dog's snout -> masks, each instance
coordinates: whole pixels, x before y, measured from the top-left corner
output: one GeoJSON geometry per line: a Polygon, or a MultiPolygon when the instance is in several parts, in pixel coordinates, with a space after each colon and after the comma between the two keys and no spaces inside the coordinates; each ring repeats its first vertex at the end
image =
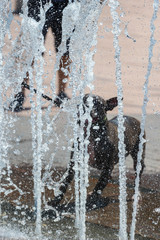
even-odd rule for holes
{"type": "Polygon", "coordinates": [[[98,115],[98,114],[95,108],[93,108],[90,113],[91,117],[97,117],[98,115]]]}

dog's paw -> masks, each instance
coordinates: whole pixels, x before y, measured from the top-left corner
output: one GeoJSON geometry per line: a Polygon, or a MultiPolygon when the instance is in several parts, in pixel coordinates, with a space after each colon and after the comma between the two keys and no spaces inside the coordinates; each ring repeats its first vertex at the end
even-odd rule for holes
{"type": "Polygon", "coordinates": [[[95,209],[97,207],[97,203],[100,198],[100,195],[91,193],[91,194],[88,195],[86,203],[86,206],[88,210],[95,209]]]}
{"type": "Polygon", "coordinates": [[[61,196],[61,194],[55,197],[53,198],[55,199],[53,199],[49,201],[48,201],[47,205],[51,207],[56,208],[58,206],[59,206],[60,203],[63,197],[63,193],[61,196]]]}
{"type": "Polygon", "coordinates": [[[88,196],[87,199],[86,207],[87,211],[98,209],[106,207],[111,201],[112,200],[107,197],[103,197],[99,194],[92,194],[88,196]]]}
{"type": "Polygon", "coordinates": [[[49,201],[47,203],[48,206],[55,209],[58,205],[59,203],[59,201],[53,200],[49,201]]]}

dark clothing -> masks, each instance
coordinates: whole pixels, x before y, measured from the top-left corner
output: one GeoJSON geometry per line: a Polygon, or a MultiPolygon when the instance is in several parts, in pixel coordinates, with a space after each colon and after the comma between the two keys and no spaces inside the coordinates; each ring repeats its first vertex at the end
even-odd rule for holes
{"type": "MultiPolygon", "coordinates": [[[[58,52],[58,48],[61,43],[62,39],[62,20],[63,12],[64,8],[68,5],[69,0],[53,0],[51,1],[53,5],[47,10],[46,14],[46,18],[45,23],[42,30],[42,33],[45,39],[49,28],[51,28],[52,31],[54,35],[55,41],[55,46],[56,52],[58,52]]],[[[28,3],[28,16],[38,21],[40,20],[40,10],[41,4],[43,8],[45,4],[50,1],[44,0],[29,0],[28,3]]],[[[67,44],[67,51],[68,49],[69,39],[66,44],[67,44]]],[[[68,51],[67,53],[64,55],[68,55],[68,51]]]]}
{"type": "MultiPolygon", "coordinates": [[[[40,8],[42,4],[42,7],[44,7],[46,3],[50,2],[46,0],[28,0],[28,16],[33,18],[37,21],[41,20],[40,19],[40,8]]],[[[69,0],[52,0],[51,2],[55,11],[55,12],[59,12],[63,11],[64,7],[68,5],[69,0]]],[[[48,11],[51,11],[49,10],[53,7],[51,7],[48,11]]]]}

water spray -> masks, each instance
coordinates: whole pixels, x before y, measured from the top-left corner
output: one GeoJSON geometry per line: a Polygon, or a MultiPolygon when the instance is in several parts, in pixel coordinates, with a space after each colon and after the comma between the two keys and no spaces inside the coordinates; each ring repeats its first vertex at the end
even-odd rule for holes
{"type": "Polygon", "coordinates": [[[119,2],[114,0],[110,0],[109,3],[112,19],[113,17],[113,30],[114,38],[113,43],[115,50],[116,73],[116,82],[118,94],[118,129],[119,147],[118,145],[119,151],[119,193],[120,191],[119,198],[120,203],[119,208],[120,212],[119,223],[120,226],[119,231],[119,239],[122,240],[126,240],[128,239],[127,234],[127,206],[126,199],[127,195],[126,190],[126,175],[125,154],[124,133],[125,128],[124,127],[123,106],[123,91],[121,77],[121,70],[120,51],[119,40],[118,38],[121,32],[120,26],[120,20],[118,14],[116,10],[119,5],[119,2]]]}
{"type": "Polygon", "coordinates": [[[152,67],[152,62],[151,62],[153,54],[153,49],[156,42],[154,38],[154,34],[155,28],[154,23],[155,19],[156,21],[159,4],[159,0],[154,0],[153,6],[154,12],[151,20],[150,27],[151,34],[150,39],[149,51],[148,64],[147,72],[145,76],[144,91],[144,96],[142,110],[141,130],[140,137],[139,150],[138,154],[137,169],[137,175],[135,181],[135,190],[133,206],[132,219],[131,227],[130,232],[130,240],[134,240],[135,236],[136,218],[138,205],[139,195],[139,177],[141,169],[141,163],[144,140],[143,137],[144,136],[144,132],[146,117],[146,110],[148,99],[148,89],[149,79],[152,67]]]}

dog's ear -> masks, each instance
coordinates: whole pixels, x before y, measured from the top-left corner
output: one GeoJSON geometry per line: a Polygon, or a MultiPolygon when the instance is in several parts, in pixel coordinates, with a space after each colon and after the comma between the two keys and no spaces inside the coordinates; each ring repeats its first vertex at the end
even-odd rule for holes
{"type": "Polygon", "coordinates": [[[112,97],[114,98],[110,98],[109,100],[106,100],[106,104],[105,109],[106,111],[110,111],[114,109],[117,105],[118,107],[118,101],[117,97],[112,97]]]}

